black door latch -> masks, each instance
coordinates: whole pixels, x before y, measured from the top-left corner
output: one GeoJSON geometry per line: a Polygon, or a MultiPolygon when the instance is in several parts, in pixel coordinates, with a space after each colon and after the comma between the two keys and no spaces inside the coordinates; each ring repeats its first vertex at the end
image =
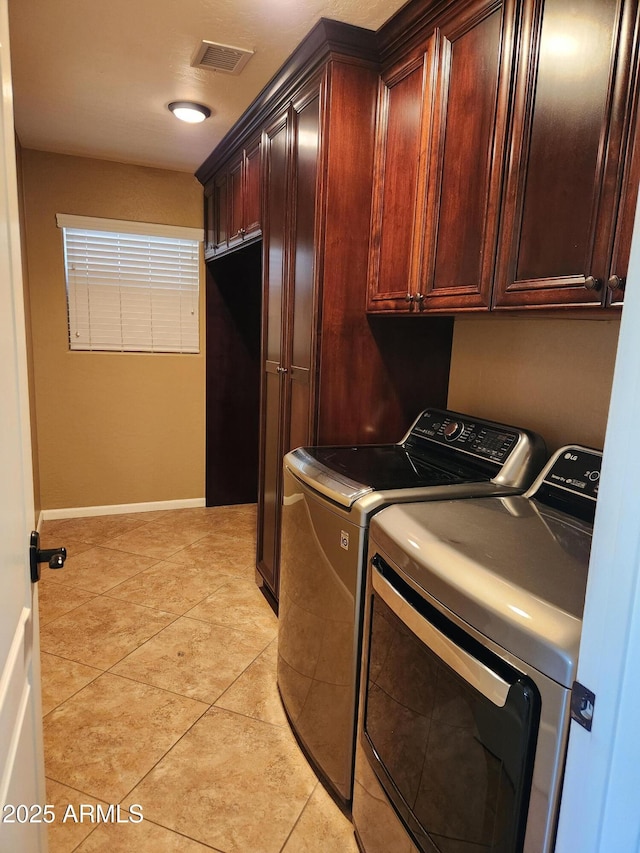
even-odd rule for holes
{"type": "Polygon", "coordinates": [[[39,549],[39,533],[33,530],[30,537],[29,555],[30,559],[30,566],[31,582],[35,583],[39,581],[41,576],[40,563],[44,562],[48,562],[49,567],[53,569],[59,569],[63,567],[67,556],[66,548],[39,549]]]}

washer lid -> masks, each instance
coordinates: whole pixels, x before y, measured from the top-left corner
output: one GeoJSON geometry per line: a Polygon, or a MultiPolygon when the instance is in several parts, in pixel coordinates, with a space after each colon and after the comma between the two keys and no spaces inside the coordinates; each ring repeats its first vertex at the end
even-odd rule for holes
{"type": "Polygon", "coordinates": [[[499,646],[568,688],[575,678],[591,542],[591,526],[556,510],[519,496],[397,505],[381,511],[372,521],[370,534],[372,553],[377,549],[398,567],[417,587],[499,646]]]}
{"type": "Polygon", "coordinates": [[[489,482],[490,476],[463,460],[449,460],[437,454],[417,456],[398,443],[385,445],[329,446],[298,448],[285,456],[285,463],[293,473],[309,485],[339,503],[348,507],[361,497],[373,491],[389,491],[466,483],[489,482]]]}

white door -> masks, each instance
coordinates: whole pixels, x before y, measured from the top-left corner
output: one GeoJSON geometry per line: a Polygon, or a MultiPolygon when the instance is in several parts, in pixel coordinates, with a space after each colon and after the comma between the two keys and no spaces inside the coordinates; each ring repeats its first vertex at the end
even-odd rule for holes
{"type": "Polygon", "coordinates": [[[0,115],[0,613],[0,829],[0,851],[6,853],[47,853],[44,779],[39,664],[39,641],[37,607],[37,587],[31,584],[28,562],[29,535],[34,523],[34,515],[24,319],[14,133],[9,50],[7,0],[0,0],[0,69],[2,92],[0,115]]]}

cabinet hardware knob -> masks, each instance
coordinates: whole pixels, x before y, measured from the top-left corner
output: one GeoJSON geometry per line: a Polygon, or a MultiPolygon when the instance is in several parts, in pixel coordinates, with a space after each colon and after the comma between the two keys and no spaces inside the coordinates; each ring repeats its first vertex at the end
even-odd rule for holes
{"type": "Polygon", "coordinates": [[[585,277],[584,285],[586,289],[590,290],[597,291],[601,289],[602,284],[601,280],[596,278],[592,276],[585,277]]]}
{"type": "Polygon", "coordinates": [[[612,292],[618,290],[624,291],[626,283],[626,278],[615,275],[612,275],[608,281],[608,287],[612,292]]]}
{"type": "Polygon", "coordinates": [[[421,306],[427,296],[425,294],[417,293],[415,296],[415,301],[421,306]]]}
{"type": "Polygon", "coordinates": [[[405,302],[409,303],[413,302],[415,298],[413,294],[412,294],[408,292],[407,293],[404,298],[405,302]]]}
{"type": "Polygon", "coordinates": [[[286,374],[288,371],[289,370],[285,367],[278,366],[276,369],[276,372],[280,374],[286,374]]]}

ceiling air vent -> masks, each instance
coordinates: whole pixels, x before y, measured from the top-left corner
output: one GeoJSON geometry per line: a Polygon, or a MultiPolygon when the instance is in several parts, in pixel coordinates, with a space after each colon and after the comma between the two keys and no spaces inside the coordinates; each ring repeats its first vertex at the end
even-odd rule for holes
{"type": "Polygon", "coordinates": [[[230,74],[237,75],[241,72],[253,54],[253,51],[246,50],[239,48],[203,40],[197,51],[191,64],[193,67],[206,68],[230,74]]]}

